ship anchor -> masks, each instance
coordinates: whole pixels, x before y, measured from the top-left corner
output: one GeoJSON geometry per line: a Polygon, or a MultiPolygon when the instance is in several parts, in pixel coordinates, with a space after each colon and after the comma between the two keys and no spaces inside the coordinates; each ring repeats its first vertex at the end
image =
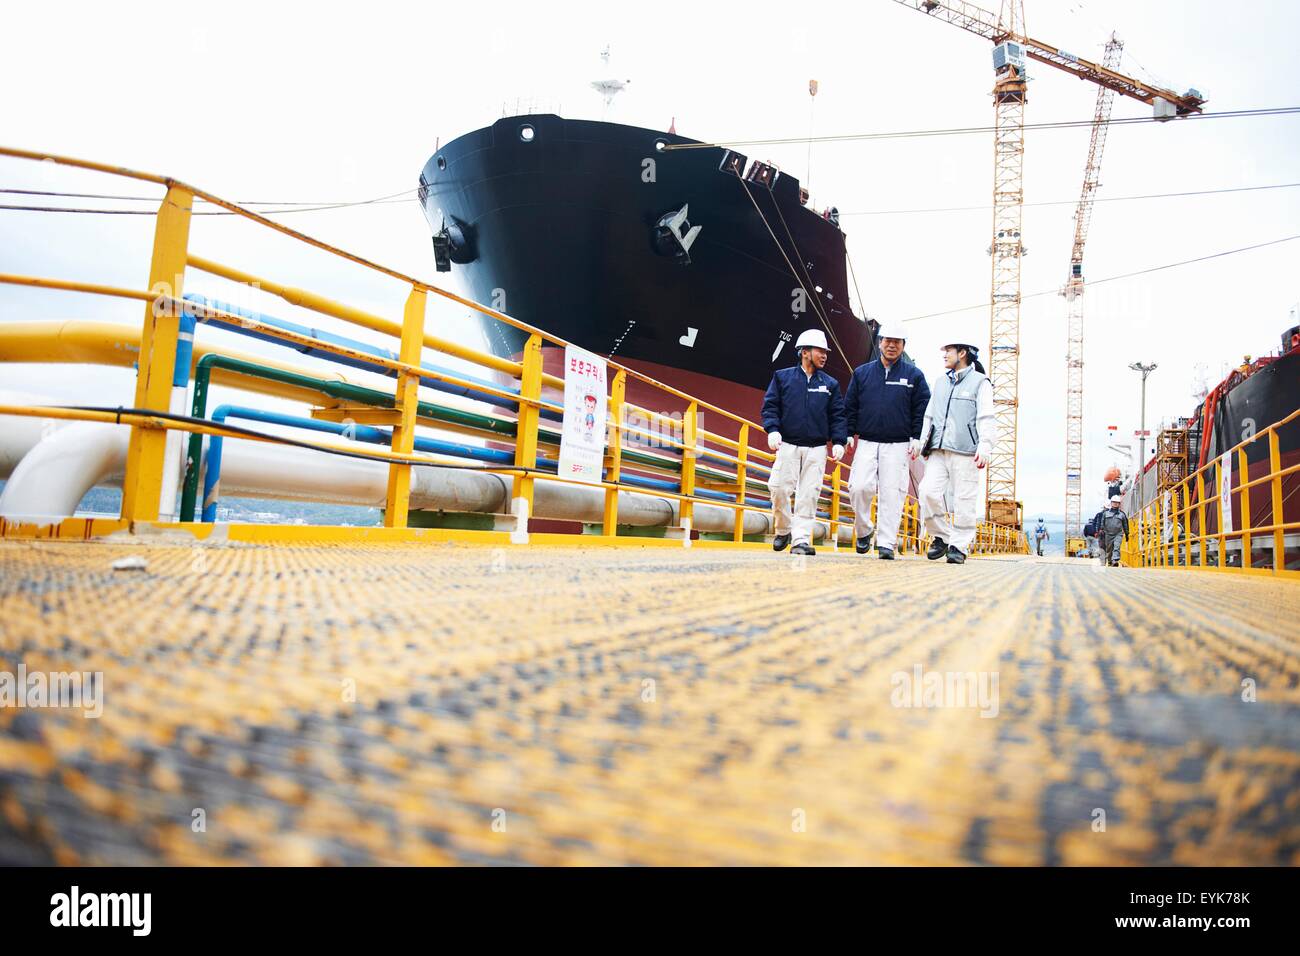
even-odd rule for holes
{"type": "Polygon", "coordinates": [[[703,228],[698,225],[692,226],[687,219],[689,204],[684,204],[680,210],[668,213],[661,217],[656,225],[653,237],[656,251],[661,255],[673,257],[680,265],[690,265],[689,249],[703,228]]]}

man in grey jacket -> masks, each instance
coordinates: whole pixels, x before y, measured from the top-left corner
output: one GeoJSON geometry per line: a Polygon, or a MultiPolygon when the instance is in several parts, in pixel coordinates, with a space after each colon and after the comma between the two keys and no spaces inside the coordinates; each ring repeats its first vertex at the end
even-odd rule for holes
{"type": "Polygon", "coordinates": [[[1108,506],[1100,515],[1097,527],[1100,547],[1100,559],[1103,566],[1119,566],[1122,543],[1129,538],[1129,524],[1127,516],[1121,509],[1122,497],[1118,494],[1113,494],[1110,499],[1108,506]]]}
{"type": "Polygon", "coordinates": [[[995,436],[993,387],[978,359],[978,348],[964,341],[944,346],[942,351],[946,371],[935,378],[925,414],[920,446],[928,451],[925,474],[918,491],[925,528],[933,539],[926,556],[933,561],[946,556],[948,563],[963,564],[978,527],[979,471],[986,466],[995,436]],[[945,497],[952,490],[954,518],[950,521],[945,497]]]}

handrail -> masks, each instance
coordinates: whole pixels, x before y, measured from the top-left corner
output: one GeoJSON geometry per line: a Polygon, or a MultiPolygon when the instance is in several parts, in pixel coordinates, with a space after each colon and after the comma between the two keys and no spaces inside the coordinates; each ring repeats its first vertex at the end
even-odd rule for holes
{"type": "MultiPolygon", "coordinates": [[[[571,343],[497,310],[458,295],[435,284],[408,275],[371,261],[265,217],[251,210],[173,178],[50,153],[43,153],[0,146],[0,155],[72,166],[165,185],[170,190],[179,190],[189,197],[199,198],[280,233],[405,283],[420,291],[429,292],[503,322],[530,335],[536,335],[554,344],[564,346],[571,343]]],[[[755,424],[729,411],[700,400],[642,373],[611,360],[608,365],[687,402],[697,401],[700,407],[724,416],[738,423],[755,424]]]]}
{"type": "Polygon", "coordinates": [[[1297,489],[1283,494],[1283,480],[1300,474],[1300,463],[1282,467],[1281,428],[1300,422],[1300,408],[1290,414],[1236,444],[1167,489],[1139,513],[1122,553],[1123,564],[1134,567],[1153,567],[1263,574],[1284,577],[1300,577],[1300,563],[1287,560],[1288,536],[1295,551],[1300,551],[1300,518],[1286,521],[1286,501],[1297,489]],[[1267,468],[1251,479],[1248,450],[1263,439],[1267,445],[1267,468]],[[1267,521],[1256,525],[1251,490],[1268,485],[1267,521]],[[1270,539],[1264,551],[1272,550],[1271,559],[1261,566],[1255,566],[1255,538],[1270,539]],[[1225,510],[1228,523],[1237,524],[1233,518],[1234,497],[1241,527],[1224,528],[1225,510]],[[1228,462],[1229,472],[1225,475],[1224,462],[1228,462]],[[1231,484],[1234,470],[1238,480],[1231,484]]]}

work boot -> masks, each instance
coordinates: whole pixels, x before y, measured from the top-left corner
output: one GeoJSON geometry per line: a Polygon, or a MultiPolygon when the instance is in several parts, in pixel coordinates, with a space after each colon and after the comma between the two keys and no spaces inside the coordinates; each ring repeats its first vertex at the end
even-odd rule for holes
{"type": "Polygon", "coordinates": [[[895,557],[893,549],[887,548],[877,548],[878,559],[883,560],[894,560],[895,557]]]}
{"type": "Polygon", "coordinates": [[[800,543],[793,546],[791,550],[791,554],[808,555],[815,555],[815,550],[809,543],[800,543]]]}
{"type": "Polygon", "coordinates": [[[874,531],[870,531],[864,536],[856,539],[855,546],[857,554],[864,554],[869,552],[874,536],[874,531]]]}
{"type": "Polygon", "coordinates": [[[927,558],[931,560],[937,560],[945,556],[948,552],[948,544],[941,538],[936,537],[927,552],[927,558]]]}
{"type": "Polygon", "coordinates": [[[947,563],[958,564],[963,564],[966,559],[966,555],[954,546],[949,546],[947,553],[947,563]]]}
{"type": "Polygon", "coordinates": [[[774,551],[779,552],[783,551],[789,546],[791,539],[791,535],[788,533],[784,534],[778,534],[773,537],[773,547],[774,551]]]}

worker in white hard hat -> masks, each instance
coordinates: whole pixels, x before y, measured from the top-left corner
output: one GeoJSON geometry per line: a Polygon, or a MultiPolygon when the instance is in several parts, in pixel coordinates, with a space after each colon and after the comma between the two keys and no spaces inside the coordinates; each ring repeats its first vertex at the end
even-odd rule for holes
{"type": "Polygon", "coordinates": [[[898,530],[909,481],[909,464],[918,451],[930,389],[921,372],[905,357],[906,331],[901,324],[880,327],[878,334],[878,357],[854,370],[846,392],[846,416],[850,447],[855,449],[847,488],[854,513],[855,550],[861,555],[870,551],[874,537],[878,559],[891,560],[895,557],[898,530]],[[877,498],[876,522],[871,521],[872,497],[877,498]]]}
{"type": "Polygon", "coordinates": [[[1098,538],[1100,545],[1100,560],[1103,566],[1119,566],[1121,546],[1129,537],[1129,525],[1128,518],[1121,508],[1122,498],[1119,494],[1114,494],[1109,499],[1108,506],[1101,514],[1098,529],[1098,538]]]}
{"type": "Polygon", "coordinates": [[[773,508],[774,550],[782,551],[793,542],[793,554],[814,554],[812,535],[826,462],[828,442],[832,444],[831,461],[838,461],[843,455],[847,437],[843,400],[838,381],[823,370],[830,351],[823,331],[811,329],[800,334],[795,344],[800,365],[775,371],[762,405],[761,423],[768,434],[768,446],[777,454],[768,484],[773,508]],[[794,508],[791,512],[791,496],[794,495],[794,508]]]}
{"type": "Polygon", "coordinates": [[[932,382],[930,400],[925,412],[920,451],[926,458],[925,474],[918,491],[925,527],[933,540],[926,556],[934,561],[946,556],[948,563],[963,564],[978,527],[979,471],[987,465],[995,435],[993,387],[978,359],[978,348],[961,340],[942,347],[945,371],[932,382]],[[954,517],[950,521],[945,498],[951,492],[954,517]]]}

